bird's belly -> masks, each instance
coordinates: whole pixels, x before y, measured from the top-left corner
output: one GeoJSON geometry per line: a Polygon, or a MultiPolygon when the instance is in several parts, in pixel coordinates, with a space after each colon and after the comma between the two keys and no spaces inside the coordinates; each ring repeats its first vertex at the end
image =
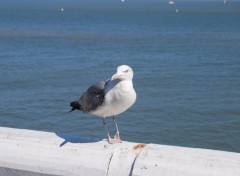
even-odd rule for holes
{"type": "Polygon", "coordinates": [[[124,92],[126,93],[121,92],[121,93],[116,92],[113,94],[112,95],[110,91],[105,97],[106,101],[94,112],[91,113],[101,117],[115,116],[125,111],[133,105],[136,99],[136,94],[134,90],[130,92],[124,92]]]}

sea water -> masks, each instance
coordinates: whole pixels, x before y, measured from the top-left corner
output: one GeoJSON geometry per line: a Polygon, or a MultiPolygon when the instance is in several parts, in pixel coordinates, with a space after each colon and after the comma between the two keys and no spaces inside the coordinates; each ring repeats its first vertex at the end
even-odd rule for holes
{"type": "MultiPolygon", "coordinates": [[[[240,7],[239,1],[233,1],[228,5],[224,5],[222,1],[200,2],[176,2],[173,6],[163,1],[130,1],[111,1],[91,3],[85,1],[72,4],[57,4],[55,0],[50,5],[46,3],[34,5],[20,4],[13,6],[6,4],[0,7],[0,126],[31,129],[93,137],[101,139],[106,137],[101,118],[76,111],[69,113],[69,103],[79,98],[90,85],[97,82],[111,77],[116,72],[116,67],[122,64],[126,64],[132,67],[134,71],[133,83],[137,94],[137,102],[128,110],[117,117],[122,140],[135,142],[152,143],[213,149],[240,152],[240,7]]],[[[113,136],[114,126],[111,117],[107,120],[113,136]]]]}

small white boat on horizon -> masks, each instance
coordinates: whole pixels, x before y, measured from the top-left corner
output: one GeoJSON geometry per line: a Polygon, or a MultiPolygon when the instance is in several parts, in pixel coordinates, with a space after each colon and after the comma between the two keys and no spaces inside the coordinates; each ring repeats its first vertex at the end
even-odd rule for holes
{"type": "Polygon", "coordinates": [[[169,0],[169,5],[173,5],[174,3],[174,1],[173,0],[169,0]]]}
{"type": "Polygon", "coordinates": [[[227,5],[229,4],[229,0],[224,0],[224,4],[227,5]]]}

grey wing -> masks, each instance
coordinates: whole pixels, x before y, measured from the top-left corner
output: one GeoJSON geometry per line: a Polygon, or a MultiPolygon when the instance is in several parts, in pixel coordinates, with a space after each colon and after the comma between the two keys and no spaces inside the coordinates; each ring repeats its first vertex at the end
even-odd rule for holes
{"type": "Polygon", "coordinates": [[[81,105],[81,110],[84,112],[89,112],[94,110],[103,103],[105,95],[104,89],[106,85],[109,80],[104,80],[106,81],[101,81],[95,84],[88,88],[88,90],[80,97],[79,101],[80,107],[81,105]]]}

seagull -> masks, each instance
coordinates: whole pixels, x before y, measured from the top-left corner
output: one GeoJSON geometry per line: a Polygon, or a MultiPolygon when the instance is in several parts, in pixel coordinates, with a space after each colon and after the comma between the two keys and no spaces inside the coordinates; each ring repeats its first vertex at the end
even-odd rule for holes
{"type": "Polygon", "coordinates": [[[133,77],[133,72],[132,68],[126,65],[122,65],[117,67],[117,71],[111,78],[97,83],[89,87],[85,93],[81,96],[79,100],[71,102],[70,105],[73,108],[69,111],[71,112],[75,110],[79,110],[83,112],[83,113],[87,113],[95,115],[103,118],[103,124],[105,128],[107,135],[108,141],[110,144],[119,143],[121,142],[120,135],[118,127],[116,120],[116,116],[120,114],[128,109],[135,103],[137,96],[135,90],[134,90],[132,81],[133,77]],[[112,117],[116,128],[116,132],[113,139],[110,136],[108,128],[106,121],[106,117],[112,117]]]}

